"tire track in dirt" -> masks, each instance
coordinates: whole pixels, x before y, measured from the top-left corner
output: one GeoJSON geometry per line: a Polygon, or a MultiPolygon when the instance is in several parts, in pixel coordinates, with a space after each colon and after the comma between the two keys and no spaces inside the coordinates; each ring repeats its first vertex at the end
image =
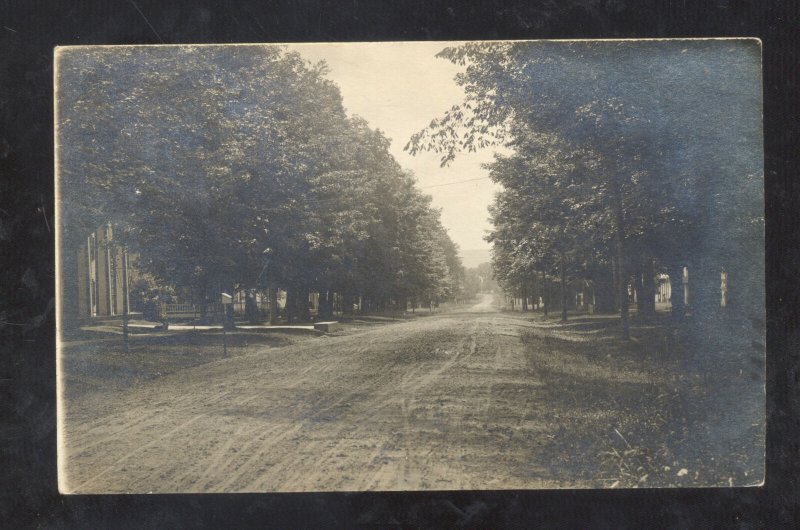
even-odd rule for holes
{"type": "Polygon", "coordinates": [[[204,472],[197,478],[196,482],[200,490],[207,489],[214,477],[211,475],[217,473],[224,457],[229,454],[234,445],[236,440],[242,435],[245,430],[245,425],[237,425],[234,430],[217,449],[215,449],[205,466],[204,472]]]}
{"type": "Polygon", "coordinates": [[[126,454],[120,458],[115,466],[107,467],[95,475],[79,484],[74,490],[80,492],[87,491],[83,488],[95,481],[119,465],[125,462],[134,456],[142,452],[151,446],[155,445],[158,442],[171,436],[179,431],[184,429],[200,419],[200,417],[196,416],[182,423],[176,427],[141,447],[126,454]]]}
{"type": "MultiPolygon", "coordinates": [[[[123,427],[109,433],[106,426],[102,423],[96,423],[88,430],[84,431],[73,439],[74,445],[79,446],[82,451],[90,451],[99,446],[105,446],[118,440],[124,439],[124,435],[132,431],[136,430],[140,432],[148,430],[149,427],[159,427],[158,415],[163,411],[162,410],[149,410],[145,415],[136,414],[136,411],[131,411],[126,415],[134,417],[139,416],[139,419],[134,420],[123,427]],[[97,438],[97,432],[102,432],[103,436],[97,438]]],[[[226,392],[219,395],[218,401],[224,400],[230,393],[226,392]]],[[[173,403],[172,406],[180,404],[173,403]]],[[[76,435],[70,435],[71,438],[76,435]]]]}
{"type": "MultiPolygon", "coordinates": [[[[397,365],[388,366],[384,367],[384,375],[372,379],[364,384],[353,389],[349,389],[345,395],[331,406],[321,411],[309,420],[313,420],[320,415],[342,404],[351,402],[354,396],[365,394],[371,396],[368,406],[374,417],[385,409],[397,403],[397,385],[391,385],[384,379],[400,378],[399,387],[403,388],[408,382],[420,378],[420,374],[426,372],[427,363],[420,363],[400,374],[396,374],[397,365]]],[[[320,451],[315,458],[316,465],[319,469],[324,469],[338,459],[339,455],[347,453],[345,446],[352,442],[352,437],[347,436],[350,426],[345,426],[333,433],[327,434],[326,439],[339,440],[328,448],[320,451]]],[[[391,351],[397,351],[402,350],[405,343],[412,343],[418,340],[418,335],[424,335],[430,332],[430,327],[437,328],[449,328],[449,321],[429,321],[424,329],[416,330],[394,345],[391,351]]],[[[279,466],[275,466],[271,474],[276,474],[280,471],[290,471],[298,467],[293,465],[293,461],[287,458],[279,466]]],[[[381,337],[381,341],[368,343],[360,348],[362,353],[380,350],[385,340],[381,337]]],[[[265,481],[261,478],[250,484],[247,489],[264,489],[265,481]]],[[[290,474],[282,477],[289,482],[294,476],[290,474]]],[[[315,422],[305,421],[305,427],[315,422]]],[[[359,460],[359,464],[364,464],[363,460],[359,460]]],[[[367,405],[362,404],[362,409],[367,405]]],[[[377,448],[376,453],[381,451],[377,448]]]]}
{"type": "MultiPolygon", "coordinates": [[[[414,433],[413,424],[410,419],[413,405],[416,401],[416,393],[434,384],[447,374],[450,370],[465,358],[464,352],[468,351],[467,358],[475,353],[476,343],[477,323],[473,323],[471,330],[466,337],[462,338],[459,345],[455,348],[452,356],[434,370],[429,370],[429,363],[421,363],[405,371],[400,379],[399,390],[389,385],[382,385],[386,390],[377,392],[374,398],[370,400],[370,409],[375,415],[392,406],[399,406],[403,423],[401,432],[407,437],[414,433]],[[398,395],[406,396],[399,400],[398,395]]],[[[404,443],[403,474],[396,473],[390,476],[391,480],[378,486],[382,479],[387,479],[386,466],[382,466],[357,482],[361,487],[348,487],[349,491],[381,488],[386,489],[417,489],[426,467],[419,464],[430,460],[425,454],[414,457],[410,450],[411,443],[404,443]]],[[[325,469],[336,461],[338,457],[348,452],[348,446],[352,441],[352,434],[348,437],[349,428],[345,427],[329,434],[324,438],[338,440],[329,447],[316,452],[315,461],[318,468],[325,469]]],[[[280,465],[271,469],[270,475],[281,476],[282,481],[289,482],[300,478],[291,473],[280,473],[300,469],[293,460],[287,458],[280,465]]],[[[375,455],[383,454],[386,444],[377,444],[369,459],[355,457],[357,461],[344,461],[340,467],[364,465],[374,460],[375,455]]],[[[263,476],[246,486],[243,491],[262,491],[270,488],[263,476]]],[[[444,433],[439,444],[428,449],[426,455],[430,455],[443,448],[440,452],[445,453],[447,448],[448,433],[444,433]]],[[[349,397],[369,389],[365,387],[360,387],[339,401],[348,401],[349,397]]],[[[248,470],[253,462],[248,462],[244,467],[248,470]]],[[[447,322],[447,327],[461,323],[447,322]]],[[[335,489],[338,485],[332,484],[327,489],[335,489]]],[[[407,340],[413,342],[415,337],[411,336],[407,340]]],[[[230,487],[235,481],[225,485],[230,487]]]]}
{"type": "MultiPolygon", "coordinates": [[[[455,460],[459,471],[453,478],[453,487],[456,489],[463,489],[465,485],[467,471],[465,466],[466,450],[465,443],[457,444],[457,454],[455,460]]],[[[467,437],[463,434],[466,432],[465,423],[465,419],[467,411],[467,400],[460,400],[460,413],[457,418],[457,431],[456,435],[464,441],[467,437]]],[[[478,349],[477,339],[480,326],[480,320],[475,320],[470,336],[470,352],[469,357],[470,359],[474,357],[478,349]]]]}
{"type": "MultiPolygon", "coordinates": [[[[364,481],[362,489],[417,489],[430,467],[430,455],[437,451],[446,453],[440,449],[447,449],[450,433],[445,424],[438,443],[430,447],[425,454],[412,451],[415,431],[414,424],[411,418],[414,407],[419,401],[416,395],[424,389],[433,386],[457,365],[475,353],[475,333],[476,325],[474,321],[470,330],[453,349],[453,354],[435,370],[429,372],[424,365],[406,373],[401,381],[400,392],[402,397],[398,398],[396,394],[378,408],[383,409],[398,402],[402,419],[402,431],[404,435],[402,472],[388,477],[385,468],[380,468],[364,481]]],[[[452,325],[461,326],[461,322],[453,321],[452,325]]]]}
{"type": "MultiPolygon", "coordinates": [[[[307,415],[291,428],[279,427],[280,432],[267,437],[259,444],[256,439],[239,448],[238,454],[243,455],[249,454],[254,447],[254,452],[243,462],[237,462],[235,458],[224,466],[223,473],[227,478],[213,487],[213,491],[223,491],[231,489],[235,485],[237,491],[258,491],[264,480],[260,475],[248,480],[248,475],[253,475],[254,466],[263,461],[276,447],[289,438],[295,436],[301,431],[318,422],[319,418],[343,404],[352,400],[352,396],[360,394],[374,387],[392,388],[386,380],[392,376],[391,371],[384,371],[383,375],[369,380],[358,386],[350,388],[347,393],[332,402],[323,397],[316,400],[310,408],[315,411],[311,416],[307,415]],[[327,406],[321,406],[325,401],[327,406]]],[[[271,465],[269,476],[277,475],[281,477],[281,482],[291,482],[291,474],[296,462],[289,458],[283,458],[279,465],[271,465]]],[[[384,338],[379,336],[379,344],[372,341],[366,341],[351,351],[349,357],[357,357],[379,347],[384,338]]],[[[323,366],[318,370],[324,375],[333,369],[329,366],[323,366]]],[[[289,387],[298,386],[303,380],[295,380],[289,387]]],[[[311,366],[301,372],[306,375],[315,367],[311,366]]],[[[335,453],[338,447],[334,447],[329,453],[335,453]]]]}
{"type": "MultiPolygon", "coordinates": [[[[318,418],[344,404],[349,404],[354,401],[354,396],[365,395],[372,396],[368,403],[362,404],[361,408],[368,408],[375,416],[385,408],[397,403],[397,388],[386,380],[398,377],[395,373],[397,365],[384,367],[384,375],[377,378],[372,378],[360,386],[349,388],[340,398],[303,421],[303,430],[311,426],[319,428],[318,418]]],[[[320,448],[315,455],[315,467],[325,469],[336,462],[341,463],[338,459],[349,452],[346,446],[353,442],[352,427],[347,425],[334,432],[328,433],[323,438],[338,441],[325,448],[320,448]]],[[[295,472],[301,469],[292,458],[287,457],[271,468],[269,475],[281,476],[281,482],[291,482],[295,476],[295,472]]],[[[430,331],[429,327],[446,329],[451,326],[449,321],[429,321],[424,329],[415,331],[395,345],[389,351],[398,351],[403,349],[403,343],[416,342],[418,335],[423,335],[430,331]]],[[[421,363],[402,373],[400,385],[420,378],[419,374],[426,373],[427,363],[421,363]]],[[[363,354],[382,350],[386,339],[379,336],[380,340],[368,342],[361,346],[355,354],[363,354]]],[[[257,477],[245,487],[248,492],[268,489],[267,477],[257,477]]],[[[285,438],[281,436],[280,440],[274,440],[261,449],[258,454],[253,455],[252,460],[257,461],[259,456],[285,438]]],[[[243,467],[248,470],[254,462],[248,461],[243,467]]],[[[241,477],[232,477],[231,485],[241,477]]],[[[295,429],[289,434],[294,435],[299,429],[295,429]]],[[[382,450],[377,446],[375,454],[382,450]]],[[[362,457],[358,463],[365,464],[362,457]]]]}
{"type": "MultiPolygon", "coordinates": [[[[320,417],[342,405],[353,401],[355,397],[377,387],[393,388],[388,383],[394,375],[389,367],[385,367],[383,374],[370,379],[359,386],[349,387],[345,393],[327,406],[322,408],[315,406],[315,413],[302,419],[300,425],[289,434],[295,435],[299,430],[312,430],[311,427],[319,423],[320,417]]],[[[291,459],[285,458],[273,468],[270,475],[281,476],[283,481],[288,481],[294,476],[292,472],[296,467],[291,459]]],[[[353,355],[357,357],[376,349],[381,350],[382,340],[376,341],[367,341],[357,348],[353,355]]],[[[340,452],[338,444],[315,459],[318,467],[324,467],[333,454],[340,452]]],[[[264,477],[257,477],[245,488],[249,491],[263,490],[264,477]]],[[[283,436],[278,440],[272,440],[261,450],[259,454],[253,455],[253,460],[287,437],[283,436]]],[[[338,436],[332,437],[342,439],[341,431],[338,436]]]]}
{"type": "MultiPolygon", "coordinates": [[[[158,429],[163,426],[165,419],[161,409],[154,410],[148,403],[152,396],[145,394],[143,406],[125,405],[126,409],[125,418],[134,418],[123,427],[108,433],[108,425],[111,418],[120,419],[116,414],[101,417],[80,429],[74,426],[79,424],[75,419],[67,422],[64,451],[67,459],[89,453],[101,446],[106,449],[100,457],[100,462],[95,457],[95,464],[105,469],[94,477],[100,477],[120,466],[123,461],[118,458],[119,451],[124,451],[126,446],[139,445],[131,442],[135,438],[141,438],[163,440],[164,436],[156,436],[158,429]],[[99,432],[104,434],[98,439],[99,432]],[[127,436],[132,433],[134,438],[127,436]]],[[[218,386],[202,380],[195,384],[193,390],[188,392],[184,389],[177,398],[158,394],[157,398],[160,402],[166,399],[173,414],[175,410],[190,408],[188,405],[200,403],[207,410],[228,399],[232,392],[214,392],[218,386]]],[[[263,396],[257,394],[248,398],[236,400],[232,403],[238,406],[263,396]]],[[[80,487],[89,487],[91,479],[80,479],[80,487]]],[[[69,470],[77,470],[76,476],[83,470],[82,466],[70,465],[69,470]]],[[[138,389],[131,389],[122,397],[136,396],[138,389]]],[[[288,387],[296,387],[305,380],[301,377],[288,387]]],[[[231,363],[232,359],[226,359],[212,364],[216,365],[231,363]]],[[[175,377],[164,378],[164,381],[171,379],[187,379],[175,373],[175,377]]],[[[73,404],[72,408],[79,408],[73,404]]]]}
{"type": "MultiPolygon", "coordinates": [[[[314,413],[297,422],[294,426],[288,429],[281,429],[280,433],[270,437],[260,444],[259,448],[243,463],[234,465],[234,470],[227,475],[227,479],[217,485],[214,490],[228,491],[236,482],[240,481],[253,472],[253,465],[264,458],[279,443],[293,436],[322,416],[348,400],[351,396],[347,395],[324,407],[320,408],[314,413]]],[[[246,485],[242,489],[236,488],[237,491],[254,491],[251,485],[246,485]]],[[[289,469],[293,464],[288,461],[283,461],[283,468],[289,469]]],[[[358,389],[363,389],[376,383],[375,380],[364,385],[358,389]]],[[[386,373],[377,380],[378,383],[391,375],[386,373]]],[[[322,398],[315,403],[319,404],[326,400],[322,398]]],[[[285,475],[282,479],[289,479],[285,475]]]]}

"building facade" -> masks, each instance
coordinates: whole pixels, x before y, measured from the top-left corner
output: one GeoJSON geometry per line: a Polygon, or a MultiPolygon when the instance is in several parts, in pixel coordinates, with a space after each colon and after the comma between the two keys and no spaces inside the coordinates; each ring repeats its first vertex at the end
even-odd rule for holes
{"type": "Polygon", "coordinates": [[[77,252],[77,274],[78,302],[77,307],[80,318],[86,318],[104,316],[115,316],[124,314],[129,310],[128,283],[128,256],[124,249],[114,244],[112,224],[107,224],[92,232],[81,244],[77,252]]]}

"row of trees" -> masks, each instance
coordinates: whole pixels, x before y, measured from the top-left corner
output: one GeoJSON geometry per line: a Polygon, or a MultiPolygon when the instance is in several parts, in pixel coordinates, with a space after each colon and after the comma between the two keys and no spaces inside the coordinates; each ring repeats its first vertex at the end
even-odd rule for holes
{"type": "Polygon", "coordinates": [[[597,306],[619,309],[624,336],[628,337],[628,288],[637,289],[640,312],[654,312],[654,282],[657,271],[667,272],[672,282],[674,315],[683,315],[682,267],[690,269],[693,313],[702,314],[719,304],[720,271],[727,271],[733,306],[749,306],[757,316],[763,308],[763,159],[761,153],[761,109],[759,48],[754,42],[693,41],[677,42],[474,43],[443,50],[439,55],[466,68],[458,78],[466,99],[413,137],[406,148],[413,152],[432,149],[443,152],[442,164],[450,162],[457,153],[500,144],[510,148],[511,155],[498,155],[488,166],[491,178],[503,186],[490,211],[495,228],[487,238],[493,243],[493,263],[496,276],[507,292],[524,297],[542,293],[547,303],[549,281],[560,283],[562,316],[566,320],[567,285],[581,279],[596,287],[597,306]]]}
{"type": "Polygon", "coordinates": [[[267,46],[186,47],[180,50],[158,47],[62,50],[58,62],[58,130],[64,263],[67,267],[81,238],[105,221],[117,225],[116,236],[140,256],[139,266],[162,283],[174,286],[196,301],[216,300],[220,291],[269,289],[274,298],[278,288],[288,292],[287,309],[298,318],[307,313],[309,292],[320,292],[320,314],[331,314],[334,291],[341,296],[347,309],[358,296],[373,308],[405,307],[407,301],[447,300],[460,292],[463,274],[456,245],[450,240],[428,198],[416,188],[414,176],[402,170],[388,151],[389,140],[360,119],[346,116],[338,88],[325,77],[325,64],[311,65],[296,54],[267,46]]]}

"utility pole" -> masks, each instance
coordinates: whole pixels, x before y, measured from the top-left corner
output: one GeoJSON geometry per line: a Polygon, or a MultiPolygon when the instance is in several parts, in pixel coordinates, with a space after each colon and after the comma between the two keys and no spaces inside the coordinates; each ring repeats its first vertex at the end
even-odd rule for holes
{"type": "Polygon", "coordinates": [[[122,254],[122,277],[123,287],[122,291],[123,297],[123,326],[124,348],[127,354],[129,351],[129,292],[128,269],[128,256],[127,249],[123,247],[122,254]]]}
{"type": "Polygon", "coordinates": [[[226,328],[225,324],[224,326],[223,324],[223,353],[224,357],[228,357],[227,350],[226,329],[226,328]]]}

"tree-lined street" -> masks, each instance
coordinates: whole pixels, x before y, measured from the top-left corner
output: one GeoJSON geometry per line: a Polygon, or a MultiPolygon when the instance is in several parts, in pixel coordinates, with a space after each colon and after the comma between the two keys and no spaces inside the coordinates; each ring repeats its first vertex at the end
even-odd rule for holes
{"type": "MultiPolygon", "coordinates": [[[[399,490],[755,485],[764,478],[764,227],[759,44],[754,41],[678,41],[473,42],[443,45],[437,56],[459,70],[447,88],[453,105],[398,140],[351,111],[326,63],[305,60],[302,46],[93,47],[59,50],[57,58],[61,375],[61,489],[78,493],[399,490]],[[456,222],[477,233],[486,221],[457,216],[483,200],[492,229],[483,234],[492,259],[466,271],[450,231],[456,222]],[[431,173],[468,153],[492,149],[494,157],[450,182],[427,183],[399,164],[396,140],[431,173]],[[449,228],[427,190],[479,182],[495,186],[495,192],[448,203],[449,228]],[[128,256],[134,263],[137,323],[130,325],[128,256]]],[[[378,90],[381,73],[396,67],[412,73],[413,45],[395,43],[383,57],[377,43],[315,48],[317,58],[327,53],[355,77],[344,84],[361,95],[360,108],[398,120],[419,103],[391,87],[378,90]],[[371,78],[355,63],[371,60],[371,78]]]]}

